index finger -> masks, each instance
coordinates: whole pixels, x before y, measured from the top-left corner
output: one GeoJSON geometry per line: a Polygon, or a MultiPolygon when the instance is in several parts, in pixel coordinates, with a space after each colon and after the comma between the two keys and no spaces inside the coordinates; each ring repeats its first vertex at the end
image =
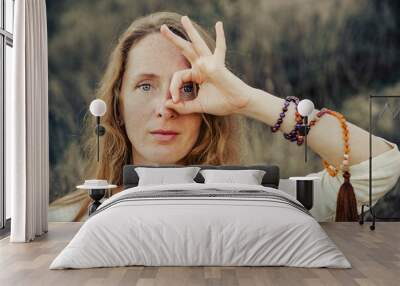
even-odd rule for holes
{"type": "Polygon", "coordinates": [[[208,56],[212,54],[206,43],[205,43],[203,39],[193,25],[188,16],[183,16],[181,19],[182,25],[183,25],[191,40],[193,42],[193,46],[197,53],[201,56],[208,56]]]}
{"type": "Polygon", "coordinates": [[[192,63],[194,63],[198,57],[198,56],[194,50],[190,42],[182,38],[171,31],[167,26],[167,25],[163,24],[160,29],[161,34],[163,35],[169,40],[178,48],[179,48],[187,59],[192,63]]]}

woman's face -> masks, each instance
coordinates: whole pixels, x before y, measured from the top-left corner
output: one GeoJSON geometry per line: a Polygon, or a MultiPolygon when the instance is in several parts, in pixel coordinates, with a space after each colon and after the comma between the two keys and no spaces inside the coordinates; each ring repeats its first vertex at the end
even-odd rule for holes
{"type": "MultiPolygon", "coordinates": [[[[134,164],[173,164],[178,162],[186,156],[193,147],[198,137],[202,119],[199,113],[181,115],[164,106],[165,101],[171,98],[169,87],[174,72],[184,69],[190,68],[190,64],[177,48],[159,33],[153,33],[140,40],[136,45],[132,47],[129,53],[121,88],[120,102],[121,110],[127,134],[132,144],[133,158],[134,164]]],[[[195,97],[195,92],[190,85],[185,85],[180,91],[183,97],[190,99],[195,97]]]]}

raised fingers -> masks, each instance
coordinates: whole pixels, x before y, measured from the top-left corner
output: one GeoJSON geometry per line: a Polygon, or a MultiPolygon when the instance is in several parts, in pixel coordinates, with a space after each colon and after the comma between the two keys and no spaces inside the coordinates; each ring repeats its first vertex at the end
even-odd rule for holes
{"type": "Polygon", "coordinates": [[[169,40],[178,48],[182,51],[182,54],[190,61],[188,62],[194,63],[198,57],[198,56],[192,46],[192,44],[174,33],[173,33],[165,24],[161,26],[160,31],[162,35],[163,35],[169,40]]]}
{"type": "Polygon", "coordinates": [[[223,29],[223,25],[222,22],[217,22],[215,26],[216,32],[216,46],[214,54],[219,62],[223,64],[225,64],[226,46],[226,42],[224,33],[223,29]]]}
{"type": "Polygon", "coordinates": [[[182,25],[183,25],[191,40],[194,48],[198,55],[203,56],[207,56],[212,54],[210,50],[207,45],[193,25],[189,18],[187,16],[183,16],[181,19],[182,25]]]}

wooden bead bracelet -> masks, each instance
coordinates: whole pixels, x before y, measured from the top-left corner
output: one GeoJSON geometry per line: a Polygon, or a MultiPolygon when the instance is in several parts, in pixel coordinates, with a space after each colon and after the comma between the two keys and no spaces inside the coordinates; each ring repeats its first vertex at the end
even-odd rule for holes
{"type": "MultiPolygon", "coordinates": [[[[349,138],[349,130],[346,121],[345,117],[341,114],[335,111],[330,110],[325,108],[324,108],[316,114],[317,118],[321,118],[324,114],[329,114],[337,118],[340,122],[340,123],[342,130],[342,138],[344,142],[344,151],[342,164],[340,165],[340,169],[344,172],[348,172],[349,170],[349,161],[350,157],[349,155],[350,151],[349,138]]],[[[323,160],[323,164],[328,173],[332,176],[336,176],[338,174],[338,170],[334,166],[329,164],[326,160],[323,160]]],[[[310,123],[310,127],[311,125],[311,124],[312,120],[310,123]]],[[[312,125],[315,125],[315,121],[314,123],[312,125]]]]}
{"type": "Polygon", "coordinates": [[[337,112],[324,108],[317,113],[316,119],[313,119],[310,123],[310,127],[315,125],[316,121],[320,119],[324,114],[329,114],[335,117],[339,120],[342,131],[342,138],[344,142],[344,151],[342,165],[341,163],[338,170],[333,166],[329,164],[326,160],[323,160],[323,164],[329,175],[333,177],[338,175],[339,170],[342,170],[343,182],[339,189],[337,197],[336,210],[335,221],[357,221],[358,219],[357,199],[355,195],[354,189],[350,181],[351,175],[349,171],[350,148],[349,139],[349,129],[345,117],[341,114],[337,112]]]}

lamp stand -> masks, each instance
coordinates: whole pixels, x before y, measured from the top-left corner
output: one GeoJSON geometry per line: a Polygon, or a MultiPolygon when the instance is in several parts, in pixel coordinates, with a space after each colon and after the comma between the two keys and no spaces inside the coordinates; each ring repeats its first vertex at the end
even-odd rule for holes
{"type": "Polygon", "coordinates": [[[105,133],[105,129],[100,123],[100,116],[96,116],[96,124],[95,133],[97,137],[97,162],[99,162],[100,148],[99,141],[99,137],[104,135],[105,133]]]}
{"type": "Polygon", "coordinates": [[[304,136],[305,150],[305,162],[307,162],[307,135],[310,130],[310,127],[308,125],[308,116],[304,116],[304,120],[303,125],[300,126],[299,130],[299,134],[302,136],[304,136]]]}

